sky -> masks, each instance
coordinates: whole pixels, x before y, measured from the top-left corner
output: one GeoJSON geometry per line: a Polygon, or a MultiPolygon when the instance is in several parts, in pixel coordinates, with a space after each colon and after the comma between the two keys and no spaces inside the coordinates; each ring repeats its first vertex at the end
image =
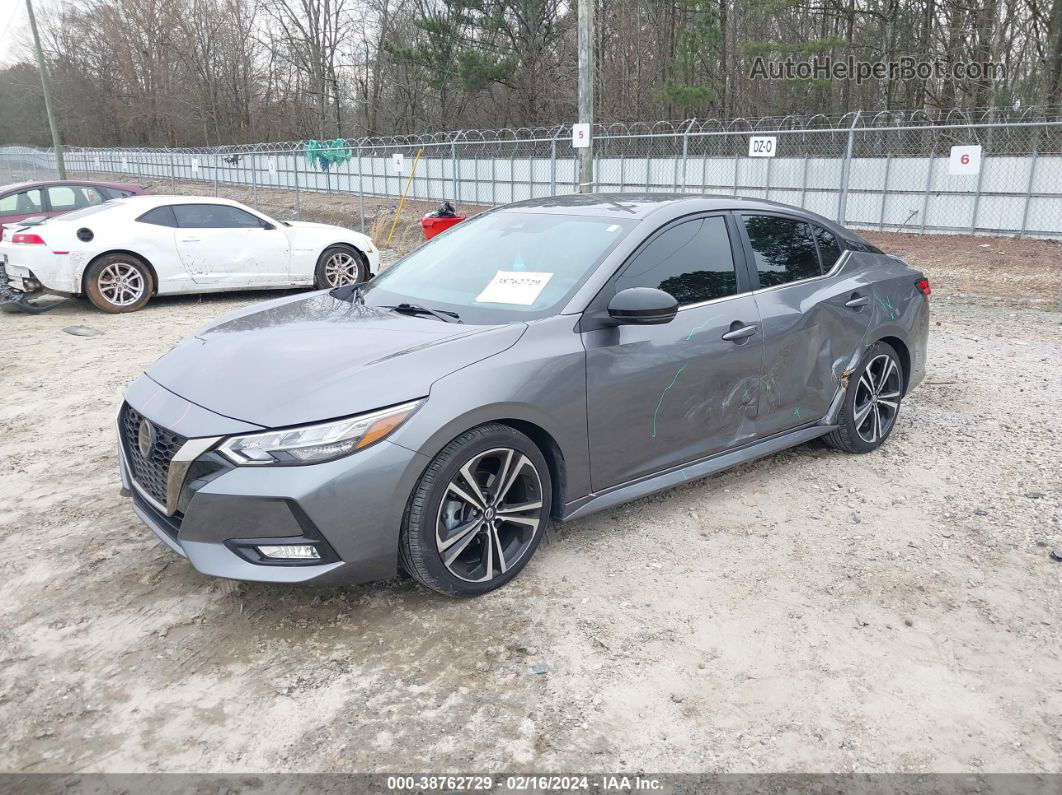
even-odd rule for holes
{"type": "Polygon", "coordinates": [[[0,0],[0,66],[9,64],[17,60],[12,50],[28,30],[28,25],[25,0],[0,0]]]}

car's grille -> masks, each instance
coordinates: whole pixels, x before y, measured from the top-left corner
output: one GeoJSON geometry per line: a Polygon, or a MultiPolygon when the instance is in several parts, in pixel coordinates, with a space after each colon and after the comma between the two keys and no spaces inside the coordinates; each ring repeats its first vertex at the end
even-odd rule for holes
{"type": "Polygon", "coordinates": [[[154,441],[146,457],[140,452],[139,437],[141,424],[146,419],[127,404],[122,408],[119,423],[123,446],[133,480],[162,507],[167,505],[167,478],[172,458],[184,444],[186,439],[153,423],[154,433],[154,441]]]}

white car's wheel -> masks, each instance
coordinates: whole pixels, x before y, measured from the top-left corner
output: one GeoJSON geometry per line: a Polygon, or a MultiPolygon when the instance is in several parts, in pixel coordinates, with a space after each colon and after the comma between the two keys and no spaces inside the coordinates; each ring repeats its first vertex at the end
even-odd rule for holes
{"type": "Polygon", "coordinates": [[[354,248],[344,245],[336,245],[328,248],[322,253],[317,265],[315,275],[316,286],[320,289],[334,288],[362,282],[368,279],[369,273],[368,266],[363,255],[354,248]]]}
{"type": "Polygon", "coordinates": [[[91,303],[103,312],[112,313],[123,313],[137,311],[147,304],[152,294],[154,286],[150,270],[144,262],[137,257],[126,254],[112,254],[99,258],[90,265],[85,274],[85,293],[91,303]]]}

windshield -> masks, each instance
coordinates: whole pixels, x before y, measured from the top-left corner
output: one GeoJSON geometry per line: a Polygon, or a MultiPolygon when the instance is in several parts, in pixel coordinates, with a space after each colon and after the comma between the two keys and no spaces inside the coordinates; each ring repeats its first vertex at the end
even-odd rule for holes
{"type": "Polygon", "coordinates": [[[365,291],[366,303],[376,306],[413,304],[440,311],[457,313],[465,323],[496,324],[528,320],[553,314],[637,222],[589,217],[505,211],[490,213],[466,221],[430,243],[419,248],[369,283],[365,291]]]}

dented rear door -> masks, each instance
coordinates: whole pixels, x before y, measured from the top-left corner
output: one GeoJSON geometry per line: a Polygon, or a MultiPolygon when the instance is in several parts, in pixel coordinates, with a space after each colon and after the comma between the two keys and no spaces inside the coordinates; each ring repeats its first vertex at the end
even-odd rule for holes
{"type": "Polygon", "coordinates": [[[758,436],[767,436],[816,421],[826,415],[844,372],[862,346],[873,312],[870,305],[874,298],[867,274],[856,267],[852,252],[842,251],[832,232],[808,221],[779,214],[756,213],[742,216],[742,228],[757,282],[754,294],[762,324],[763,342],[763,367],[760,382],[758,436]]]}

